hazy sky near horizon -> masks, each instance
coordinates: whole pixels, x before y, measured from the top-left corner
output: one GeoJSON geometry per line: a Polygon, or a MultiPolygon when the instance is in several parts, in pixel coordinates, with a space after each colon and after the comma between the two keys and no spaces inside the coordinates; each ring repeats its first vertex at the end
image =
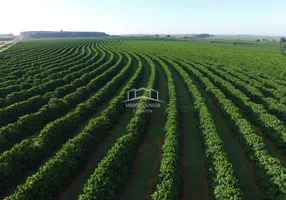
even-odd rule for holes
{"type": "Polygon", "coordinates": [[[62,29],[65,31],[98,31],[105,32],[109,34],[168,34],[206,33],[215,34],[245,34],[277,36],[286,35],[286,0],[156,0],[152,1],[142,0],[39,0],[1,0],[0,23],[0,33],[9,33],[18,34],[22,31],[45,30],[58,31],[62,29]]]}

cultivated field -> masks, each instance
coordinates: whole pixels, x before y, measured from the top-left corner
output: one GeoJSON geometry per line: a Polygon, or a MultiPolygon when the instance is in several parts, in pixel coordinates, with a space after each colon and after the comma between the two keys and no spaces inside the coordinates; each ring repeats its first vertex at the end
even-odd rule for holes
{"type": "Polygon", "coordinates": [[[230,200],[256,200],[260,199],[286,200],[286,57],[281,55],[278,43],[267,43],[255,44],[248,42],[234,45],[233,42],[216,43],[206,40],[179,40],[130,38],[84,39],[22,40],[0,54],[0,199],[11,200],[71,200],[75,199],[86,200],[92,199],[141,200],[149,199],[160,200],[202,200],[207,199],[230,200]],[[131,108],[124,102],[130,90],[140,88],[153,89],[159,92],[159,101],[142,98],[135,101],[139,107],[131,108]],[[156,103],[160,106],[148,107],[156,103]]]}

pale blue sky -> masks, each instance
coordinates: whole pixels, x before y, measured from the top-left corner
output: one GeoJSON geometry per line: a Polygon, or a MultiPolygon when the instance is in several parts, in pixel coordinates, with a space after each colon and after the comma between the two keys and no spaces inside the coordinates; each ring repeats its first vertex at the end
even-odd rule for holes
{"type": "Polygon", "coordinates": [[[171,0],[156,0],[152,1],[144,0],[1,0],[0,23],[0,33],[11,33],[18,34],[22,31],[37,30],[49,30],[58,31],[62,29],[65,31],[101,31],[110,34],[153,34],[157,33],[166,34],[208,33],[215,34],[245,34],[268,35],[286,35],[286,0],[171,0]]]}

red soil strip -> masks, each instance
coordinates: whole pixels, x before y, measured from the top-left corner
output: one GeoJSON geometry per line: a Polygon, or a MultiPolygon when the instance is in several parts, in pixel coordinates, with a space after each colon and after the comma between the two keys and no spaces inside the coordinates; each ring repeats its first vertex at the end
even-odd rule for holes
{"type": "Polygon", "coordinates": [[[167,94],[168,88],[168,83],[166,79],[165,78],[164,85],[165,93],[165,97],[164,101],[167,101],[168,99],[168,92],[167,94]]]}
{"type": "MultiPolygon", "coordinates": [[[[75,189],[76,185],[77,179],[76,179],[72,181],[73,182],[69,184],[64,190],[56,199],[58,200],[62,198],[70,196],[71,192],[75,189]]],[[[97,152],[95,152],[88,160],[87,164],[83,172],[90,169],[92,164],[92,163],[100,161],[99,160],[99,156],[97,152]]],[[[80,173],[77,177],[79,178],[80,177],[80,173]]]]}
{"type": "Polygon", "coordinates": [[[157,141],[157,145],[160,150],[162,146],[164,141],[164,137],[163,136],[159,136],[157,141]]]}
{"type": "Polygon", "coordinates": [[[189,165],[188,160],[185,154],[185,152],[184,152],[181,158],[181,164],[183,167],[183,177],[185,177],[185,180],[183,180],[184,185],[183,186],[183,194],[182,199],[188,200],[186,199],[191,199],[190,196],[189,192],[190,184],[187,178],[187,177],[191,177],[190,176],[189,170],[186,169],[188,165],[189,165]]]}
{"type": "Polygon", "coordinates": [[[152,200],[151,193],[152,195],[153,190],[154,189],[152,189],[155,184],[156,184],[157,180],[156,178],[150,178],[148,181],[148,190],[149,194],[145,194],[144,196],[144,200],[152,200]]]}
{"type": "MultiPolygon", "coordinates": [[[[204,189],[204,191],[206,191],[205,195],[205,199],[211,199],[210,195],[211,193],[208,182],[207,178],[206,180],[205,178],[203,183],[204,189]]],[[[204,160],[205,161],[201,162],[200,168],[201,166],[201,173],[207,176],[207,170],[208,172],[206,165],[205,160],[206,162],[206,156],[204,153],[204,160]]]]}
{"type": "MultiPolygon", "coordinates": [[[[0,200],[4,199],[4,197],[6,197],[12,194],[12,192],[16,190],[17,186],[13,186],[8,188],[2,198],[0,195],[0,200]]],[[[50,158],[46,158],[46,159],[40,161],[38,165],[37,165],[35,169],[36,169],[35,173],[37,172],[39,167],[43,166],[50,158]]],[[[33,174],[29,174],[21,178],[21,179],[17,185],[20,185],[25,183],[28,177],[34,174],[33,172],[33,174]]]]}
{"type": "MultiPolygon", "coordinates": [[[[248,157],[244,152],[243,148],[241,146],[235,138],[231,136],[230,138],[232,142],[239,151],[240,153],[240,158],[242,158],[245,162],[246,167],[247,171],[247,175],[249,179],[253,182],[257,191],[260,191],[259,187],[260,186],[256,184],[259,182],[258,176],[257,178],[254,174],[254,168],[248,157]]],[[[212,97],[210,97],[211,105],[214,109],[219,116],[219,109],[216,103],[212,97]]],[[[220,116],[219,121],[220,119],[221,123],[225,124],[225,121],[220,116]]],[[[228,134],[229,135],[233,135],[230,131],[228,134]]],[[[242,184],[241,186],[240,184],[240,188],[243,188],[242,184]]],[[[241,109],[239,110],[243,112],[243,110],[241,109]]]]}
{"type": "MultiPolygon", "coordinates": [[[[148,187],[148,194],[145,194],[144,197],[145,200],[150,200],[152,199],[151,195],[154,191],[154,189],[153,189],[157,181],[157,178],[156,169],[159,167],[162,156],[161,148],[164,142],[164,136],[159,136],[157,139],[157,146],[159,150],[157,157],[152,166],[152,178],[151,176],[147,183],[148,187]]],[[[137,157],[134,168],[132,169],[131,178],[130,177],[131,182],[133,182],[135,178],[137,170],[135,170],[139,168],[140,164],[138,160],[139,157],[140,159],[140,154],[147,149],[143,149],[143,145],[147,142],[148,142],[148,136],[147,134],[143,141],[141,144],[138,149],[137,156],[137,157]]],[[[155,118],[155,116],[153,113],[151,117],[151,121],[155,126],[157,125],[161,126],[165,124],[165,118],[161,119],[159,118],[155,118]]],[[[168,83],[166,79],[164,79],[164,89],[165,93],[164,100],[167,101],[168,99],[168,83]]]]}
{"type": "MultiPolygon", "coordinates": [[[[109,136],[107,137],[107,141],[110,141],[114,139],[115,137],[115,132],[113,128],[110,132],[109,136]]],[[[123,120],[124,116],[124,115],[122,112],[119,117],[119,121],[118,119],[119,122],[123,120]]]]}
{"type": "Polygon", "coordinates": [[[72,182],[68,187],[60,196],[61,197],[59,197],[55,199],[59,199],[63,196],[68,195],[70,191],[74,188],[75,188],[76,184],[75,185],[76,181],[77,180],[73,180],[72,182]]]}
{"type": "Polygon", "coordinates": [[[71,136],[73,137],[77,135],[77,132],[72,132],[71,136]]]}
{"type": "MultiPolygon", "coordinates": [[[[257,126],[253,124],[251,124],[255,129],[257,131],[258,135],[260,135],[263,139],[264,140],[275,149],[276,149],[277,153],[278,151],[280,155],[278,159],[279,159],[282,164],[286,166],[286,158],[283,154],[268,138],[264,136],[263,132],[260,127],[257,126]]],[[[244,113],[244,111],[241,107],[239,112],[244,113]]]]}
{"type": "Polygon", "coordinates": [[[143,144],[141,147],[141,144],[137,151],[139,154],[138,156],[140,156],[140,155],[143,151],[147,150],[147,148],[143,148],[143,144]]]}
{"type": "MultiPolygon", "coordinates": [[[[148,181],[148,190],[149,194],[146,194],[144,197],[145,200],[147,200],[151,199],[151,195],[154,191],[154,189],[153,189],[157,181],[156,174],[156,168],[157,170],[160,164],[161,159],[162,157],[161,152],[160,150],[155,161],[153,164],[152,169],[152,176],[154,176],[155,177],[151,177],[148,181]]],[[[157,143],[158,149],[162,149],[161,148],[164,142],[164,138],[163,136],[159,136],[157,140],[157,143]]]]}
{"type": "Polygon", "coordinates": [[[159,119],[152,119],[155,121],[153,121],[155,125],[160,125],[164,126],[165,124],[165,119],[161,119],[163,118],[159,119]]]}
{"type": "MultiPolygon", "coordinates": [[[[4,194],[2,198],[0,195],[0,200],[4,199],[4,197],[6,197],[14,193],[12,192],[15,191],[17,187],[18,186],[11,186],[13,187],[9,187],[4,194]]],[[[34,173],[33,174],[29,174],[25,176],[21,177],[21,179],[18,183],[17,185],[21,185],[25,183],[28,177],[33,175],[34,173]]],[[[35,169],[36,169],[35,173],[37,172],[39,167],[43,166],[50,158],[46,158],[46,159],[40,161],[38,165],[37,165],[35,169]]]]}
{"type": "Polygon", "coordinates": [[[188,164],[187,156],[185,154],[185,152],[184,152],[181,158],[182,162],[181,161],[182,166],[186,167],[187,165],[188,167],[189,162],[188,164]]]}
{"type": "MultiPolygon", "coordinates": [[[[259,181],[259,179],[256,175],[255,177],[254,167],[250,160],[249,159],[248,155],[244,153],[244,151],[243,149],[236,139],[233,139],[233,137],[231,137],[232,142],[236,147],[239,151],[240,153],[240,157],[244,159],[247,171],[247,175],[250,180],[254,183],[256,191],[260,191],[259,185],[257,184],[259,181]]],[[[243,188],[243,186],[239,186],[242,188],[243,188]]],[[[229,134],[231,134],[230,132],[229,134]]]]}
{"type": "Polygon", "coordinates": [[[280,150],[274,145],[272,141],[271,141],[266,137],[264,135],[260,127],[257,126],[253,124],[252,125],[256,130],[259,136],[260,135],[263,139],[264,140],[265,140],[267,144],[271,146],[279,153],[279,157],[278,158],[283,165],[286,166],[286,158],[280,150]]]}
{"type": "MultiPolygon", "coordinates": [[[[189,200],[187,199],[191,199],[190,196],[189,192],[189,188],[191,187],[187,177],[190,177],[190,172],[187,168],[187,167],[189,164],[188,159],[186,155],[186,151],[184,149],[184,145],[182,145],[182,149],[183,151],[181,157],[181,165],[183,168],[183,192],[182,199],[189,200]]],[[[181,131],[179,132],[183,133],[184,127],[183,122],[181,122],[181,131]]],[[[182,139],[181,137],[182,144],[184,140],[184,134],[182,134],[182,139]]]]}
{"type": "Polygon", "coordinates": [[[90,168],[92,164],[92,163],[100,161],[99,160],[99,155],[96,153],[94,153],[89,159],[87,163],[86,169],[90,168]]]}
{"type": "MultiPolygon", "coordinates": [[[[154,191],[154,185],[155,185],[157,181],[157,177],[156,170],[160,164],[161,158],[162,157],[161,152],[161,148],[164,142],[164,136],[158,136],[157,141],[157,146],[159,150],[159,152],[152,166],[152,176],[148,181],[147,186],[148,184],[148,194],[145,194],[144,197],[145,200],[152,200],[151,195],[154,191]]],[[[164,125],[166,120],[162,119],[155,118],[155,116],[156,115],[152,114],[151,119],[152,124],[156,126],[159,125],[164,125]]],[[[148,137],[147,135],[146,139],[148,137]]]]}
{"type": "MultiPolygon", "coordinates": [[[[72,183],[67,186],[64,190],[56,199],[59,200],[62,198],[70,196],[72,192],[75,188],[76,187],[76,183],[80,177],[81,174],[79,174],[76,179],[72,181],[72,183]]],[[[83,172],[82,173],[86,172],[84,171],[89,171],[91,168],[93,163],[99,162],[100,156],[99,156],[97,151],[95,151],[95,153],[91,155],[92,156],[88,158],[88,161],[86,166],[83,172]]],[[[109,141],[113,139],[115,136],[115,132],[113,128],[109,133],[109,135],[105,140],[109,141]]],[[[120,122],[122,118],[123,120],[123,113],[121,113],[119,117],[119,120],[120,122]]],[[[102,143],[105,142],[103,139],[102,143]]]]}
{"type": "MultiPolygon", "coordinates": [[[[141,164],[140,161],[141,155],[143,151],[147,150],[147,147],[143,148],[144,144],[148,142],[148,132],[147,132],[143,140],[139,146],[137,150],[137,151],[136,155],[135,160],[129,174],[129,178],[127,184],[127,189],[129,184],[130,185],[137,184],[137,182],[139,174],[139,169],[141,164]]],[[[122,195],[117,196],[119,197],[115,197],[115,199],[121,199],[122,197],[122,195]]],[[[147,193],[145,196],[148,195],[147,193]]],[[[124,193],[123,196],[125,195],[124,193]]]]}
{"type": "Polygon", "coordinates": [[[114,130],[112,130],[110,135],[107,137],[107,141],[110,141],[114,139],[115,138],[115,134],[114,130]]]}
{"type": "Polygon", "coordinates": [[[213,109],[217,112],[219,112],[219,109],[216,103],[213,98],[214,97],[209,97],[212,108],[215,108],[213,109]]]}
{"type": "Polygon", "coordinates": [[[16,188],[17,187],[11,187],[9,188],[8,188],[4,194],[2,195],[4,196],[0,196],[0,200],[2,200],[6,197],[12,194],[13,192],[16,188]]]}
{"type": "MultiPolygon", "coordinates": [[[[152,199],[151,195],[154,191],[154,187],[157,182],[156,172],[156,168],[157,170],[159,166],[162,158],[162,154],[161,149],[164,142],[164,136],[159,136],[157,140],[157,146],[159,150],[159,152],[155,161],[153,164],[152,169],[152,176],[154,176],[149,178],[147,185],[148,183],[148,193],[150,194],[145,194],[144,197],[145,200],[150,200],[152,199]]],[[[165,119],[157,119],[159,118],[153,119],[155,118],[153,114],[152,119],[152,123],[153,121],[154,125],[158,125],[163,126],[165,123],[165,119]]],[[[166,101],[167,103],[168,97],[168,83],[166,79],[164,79],[164,92],[165,90],[164,101],[166,101]]]]}
{"type": "Polygon", "coordinates": [[[264,138],[264,136],[261,129],[257,126],[253,124],[252,125],[256,130],[259,135],[264,138]]]}

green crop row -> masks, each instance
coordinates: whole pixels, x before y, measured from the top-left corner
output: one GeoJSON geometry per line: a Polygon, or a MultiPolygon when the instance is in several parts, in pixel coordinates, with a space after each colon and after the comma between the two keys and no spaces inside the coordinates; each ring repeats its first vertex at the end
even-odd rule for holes
{"type": "MultiPolygon", "coordinates": [[[[69,86],[70,87],[74,88],[75,92],[68,94],[61,99],[53,98],[53,94],[49,93],[50,98],[49,103],[41,108],[38,112],[30,114],[23,116],[16,122],[4,127],[0,128],[1,144],[1,152],[4,150],[9,148],[17,142],[25,137],[33,134],[37,131],[39,131],[48,123],[64,114],[71,108],[72,108],[85,99],[89,96],[91,92],[95,92],[100,86],[104,85],[106,81],[112,77],[112,75],[116,74],[120,68],[120,63],[123,61],[121,56],[116,64],[112,67],[107,70],[107,69],[112,63],[112,59],[105,63],[100,67],[96,69],[89,73],[85,73],[82,77],[73,81],[69,86]]],[[[67,91],[68,88],[63,88],[67,91]]],[[[61,93],[65,93],[62,90],[61,93]]],[[[60,90],[57,89],[56,92],[60,90]]]]}
{"type": "MultiPolygon", "coordinates": [[[[78,199],[82,200],[101,199],[114,199],[116,193],[120,192],[121,188],[124,186],[133,163],[132,161],[136,154],[136,150],[143,138],[146,130],[146,124],[151,113],[146,113],[141,109],[144,109],[144,106],[137,108],[135,113],[131,120],[127,126],[125,134],[118,139],[101,162],[98,165],[94,172],[88,180],[83,189],[83,194],[79,195],[78,199]]],[[[146,55],[141,55],[147,62],[151,68],[151,74],[148,82],[147,89],[152,89],[154,85],[156,78],[156,73],[155,66],[149,57],[144,56],[146,55]]],[[[147,99],[142,99],[138,102],[143,105],[147,103],[147,99]]]]}
{"type": "Polygon", "coordinates": [[[238,139],[244,148],[249,155],[249,157],[256,167],[259,173],[260,185],[263,189],[263,198],[276,199],[285,199],[286,189],[286,169],[282,167],[279,160],[270,156],[266,149],[263,140],[256,132],[249,122],[245,119],[243,117],[240,112],[238,107],[236,107],[232,101],[226,98],[221,89],[217,87],[207,78],[203,74],[197,70],[192,66],[185,62],[176,60],[176,61],[186,67],[184,68],[201,83],[209,94],[213,96],[217,104],[222,111],[225,117],[230,124],[238,139]]]}
{"type": "Polygon", "coordinates": [[[215,199],[225,200],[226,199],[242,199],[242,194],[238,185],[238,182],[233,169],[232,165],[228,159],[227,155],[224,151],[223,143],[216,129],[216,127],[205,101],[200,92],[186,71],[176,63],[170,59],[163,58],[168,62],[174,67],[184,82],[190,94],[194,100],[194,107],[199,117],[200,123],[200,130],[203,136],[206,155],[210,168],[209,171],[211,175],[212,179],[213,195],[215,199]]]}
{"type": "MultiPolygon", "coordinates": [[[[111,100],[107,108],[102,111],[100,116],[90,120],[86,127],[76,136],[68,141],[57,153],[57,154],[42,166],[37,173],[29,177],[24,184],[19,186],[17,191],[5,199],[43,199],[55,197],[59,192],[63,190],[65,185],[71,182],[78,172],[83,168],[86,161],[91,152],[100,142],[103,138],[107,136],[107,130],[113,127],[113,125],[118,119],[120,110],[122,109],[122,101],[126,95],[126,92],[132,88],[140,78],[142,71],[142,62],[141,64],[133,76],[125,85],[120,94],[111,100]]],[[[127,72],[130,71],[131,63],[130,55],[129,58],[126,67],[108,83],[105,87],[101,89],[93,99],[93,104],[106,98],[107,94],[110,96],[119,85],[125,82],[127,72]]],[[[82,113],[85,107],[95,106],[86,103],[81,106],[82,113]]]]}
{"type": "MultiPolygon", "coordinates": [[[[6,163],[5,165],[0,167],[0,182],[3,187],[14,183],[12,182],[17,180],[17,176],[32,168],[43,159],[52,154],[51,149],[56,149],[68,139],[72,136],[73,132],[79,128],[92,114],[98,110],[99,106],[111,97],[118,87],[120,87],[120,82],[126,79],[126,78],[130,73],[130,61],[121,72],[120,75],[107,84],[96,93],[96,95],[92,96],[88,101],[78,104],[75,110],[60,118],[50,123],[43,129],[41,131],[38,137],[34,138],[31,142],[27,142],[27,140],[23,140],[20,144],[15,145],[12,149],[3,153],[0,157],[1,163],[6,163]],[[8,181],[8,183],[4,184],[3,183],[8,181]]],[[[110,77],[114,76],[114,73],[110,73],[108,72],[98,76],[107,80],[110,77]]],[[[78,90],[73,99],[77,100],[79,93],[83,90],[78,90]]],[[[101,85],[97,84],[99,88],[106,81],[100,81],[101,85]]],[[[111,67],[109,71],[113,71],[111,67]]],[[[83,92],[89,92],[88,90],[83,92]]]]}
{"type": "Polygon", "coordinates": [[[157,183],[156,189],[152,196],[152,199],[157,200],[169,200],[174,199],[174,200],[179,198],[180,188],[179,162],[180,158],[180,150],[178,137],[179,131],[179,126],[180,122],[177,104],[177,99],[176,90],[173,79],[172,74],[167,65],[161,60],[155,57],[153,57],[161,66],[164,72],[167,79],[168,87],[168,93],[169,99],[166,110],[167,114],[167,120],[165,126],[165,138],[164,143],[162,147],[162,157],[160,166],[159,179],[157,183]]]}

